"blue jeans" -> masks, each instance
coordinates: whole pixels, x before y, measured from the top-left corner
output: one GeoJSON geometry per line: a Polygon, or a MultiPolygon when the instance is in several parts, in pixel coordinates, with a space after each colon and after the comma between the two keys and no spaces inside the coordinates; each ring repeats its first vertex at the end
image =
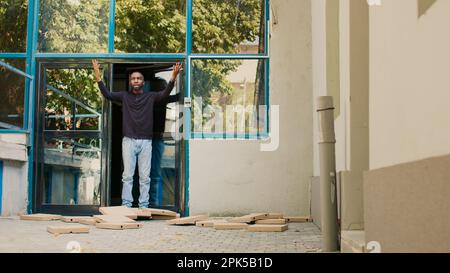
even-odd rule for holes
{"type": "Polygon", "coordinates": [[[133,198],[132,194],[133,180],[136,164],[136,158],[138,162],[140,191],[139,202],[139,207],[141,208],[148,207],[149,203],[149,199],[150,177],[149,179],[152,153],[152,140],[148,139],[135,139],[124,137],[122,143],[122,150],[124,169],[122,177],[122,205],[129,207],[132,207],[133,198]]]}
{"type": "Polygon", "coordinates": [[[152,139],[152,151],[151,168],[150,179],[151,177],[150,192],[150,206],[162,206],[162,191],[163,183],[161,165],[162,158],[164,151],[164,141],[161,139],[152,139]]]}

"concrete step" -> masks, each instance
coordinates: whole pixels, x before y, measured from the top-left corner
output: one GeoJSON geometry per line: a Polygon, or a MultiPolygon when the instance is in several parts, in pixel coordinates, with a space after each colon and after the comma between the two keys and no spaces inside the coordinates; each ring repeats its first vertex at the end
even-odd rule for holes
{"type": "Polygon", "coordinates": [[[366,245],[365,238],[365,234],[364,230],[353,230],[351,231],[342,231],[341,234],[341,253],[365,253],[367,252],[365,246],[366,245]]]}

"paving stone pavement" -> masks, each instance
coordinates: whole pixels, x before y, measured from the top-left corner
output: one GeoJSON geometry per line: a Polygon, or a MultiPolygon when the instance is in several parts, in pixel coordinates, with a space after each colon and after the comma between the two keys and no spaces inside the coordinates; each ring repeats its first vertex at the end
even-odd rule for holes
{"type": "Polygon", "coordinates": [[[72,225],[58,221],[24,221],[16,217],[0,218],[0,253],[66,253],[74,250],[68,249],[68,244],[74,240],[74,249],[86,253],[213,253],[294,253],[321,252],[321,232],[313,223],[290,223],[287,232],[250,232],[243,230],[217,230],[210,228],[191,226],[175,226],[169,225],[163,220],[140,221],[143,225],[142,229],[114,230],[98,229],[91,225],[89,234],[64,234],[56,236],[47,232],[47,225],[72,225]]]}

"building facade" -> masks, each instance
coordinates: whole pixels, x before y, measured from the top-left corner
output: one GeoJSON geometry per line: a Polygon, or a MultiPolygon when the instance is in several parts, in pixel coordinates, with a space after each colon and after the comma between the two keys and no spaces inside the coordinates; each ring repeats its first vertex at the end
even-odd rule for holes
{"type": "Polygon", "coordinates": [[[120,197],[121,155],[120,147],[121,131],[120,105],[103,101],[93,81],[90,59],[100,59],[104,72],[104,79],[113,92],[127,89],[127,74],[135,68],[144,71],[149,91],[166,78],[173,62],[184,62],[184,72],[174,91],[185,95],[178,103],[167,105],[165,148],[162,164],[164,184],[160,207],[176,210],[184,214],[237,215],[260,211],[282,212],[287,215],[310,215],[320,227],[318,121],[315,100],[320,96],[332,96],[335,104],[336,158],[340,225],[342,231],[365,232],[366,241],[379,242],[384,251],[448,251],[448,172],[445,168],[449,151],[448,106],[448,70],[449,60],[447,27],[449,0],[248,0],[211,1],[207,0],[139,1],[100,1],[2,0],[1,7],[0,77],[2,97],[0,121],[0,190],[2,215],[37,212],[88,213],[102,205],[116,205],[120,197]],[[418,216],[428,221],[417,223],[418,216]]]}
{"type": "Polygon", "coordinates": [[[132,69],[142,69],[149,80],[147,86],[155,86],[156,80],[166,77],[175,61],[184,61],[184,73],[173,92],[183,92],[186,99],[171,105],[166,118],[165,150],[162,162],[164,185],[160,207],[176,210],[186,215],[203,212],[214,214],[240,214],[255,211],[277,211],[295,215],[309,215],[312,143],[311,50],[311,10],[309,1],[273,2],[256,0],[246,1],[225,1],[227,5],[212,1],[117,1],[36,1],[3,1],[5,22],[15,22],[19,16],[21,24],[6,24],[1,31],[8,37],[0,50],[2,82],[10,99],[3,104],[1,134],[3,147],[2,216],[30,212],[88,213],[101,205],[116,205],[120,197],[121,155],[120,147],[121,133],[120,105],[103,101],[93,81],[90,59],[99,59],[104,70],[104,80],[112,91],[124,90],[127,86],[127,74],[132,69]],[[283,124],[273,123],[281,129],[272,136],[271,111],[278,107],[283,124]],[[204,8],[210,4],[221,12],[208,14],[204,8]],[[292,41],[297,45],[286,51],[285,44],[292,41]],[[286,71],[296,63],[302,63],[295,71],[286,71]],[[292,21],[301,27],[293,33],[292,21]],[[272,145],[268,152],[263,152],[261,147],[272,145]],[[20,184],[10,177],[20,177],[20,184]],[[12,149],[21,149],[21,156],[12,149]],[[291,12],[287,17],[277,15],[291,12]],[[6,154],[16,155],[20,160],[6,154]]]}

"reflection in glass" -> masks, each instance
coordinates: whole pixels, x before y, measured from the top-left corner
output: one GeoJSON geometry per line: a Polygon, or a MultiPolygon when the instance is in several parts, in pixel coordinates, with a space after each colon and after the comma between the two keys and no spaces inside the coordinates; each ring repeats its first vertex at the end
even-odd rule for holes
{"type": "Polygon", "coordinates": [[[43,199],[45,204],[62,205],[100,205],[101,161],[101,140],[96,138],[60,138],[46,137],[44,140],[44,182],[43,199]]]}
{"type": "Polygon", "coordinates": [[[264,64],[264,60],[193,60],[192,85],[193,102],[192,127],[194,132],[213,133],[235,133],[239,134],[258,133],[262,133],[266,131],[265,124],[266,117],[264,77],[265,73],[264,64]]]}
{"type": "Polygon", "coordinates": [[[265,13],[265,0],[193,0],[193,51],[197,53],[235,53],[248,54],[264,53],[265,13]]]}
{"type": "MultiPolygon", "coordinates": [[[[23,128],[24,116],[24,106],[25,82],[25,77],[8,70],[4,67],[0,65],[0,129],[11,129],[15,130],[23,128]]],[[[16,59],[0,59],[2,61],[20,70],[25,71],[25,61],[16,59]]]]}
{"type": "Polygon", "coordinates": [[[175,189],[176,174],[175,147],[175,140],[164,140],[164,151],[161,162],[161,171],[163,183],[162,196],[162,206],[175,206],[175,198],[176,194],[175,189]]]}
{"type": "Polygon", "coordinates": [[[109,0],[98,0],[94,1],[88,0],[41,0],[40,4],[38,49],[42,52],[86,53],[107,52],[108,46],[108,28],[109,6],[109,0]]]}
{"type": "Polygon", "coordinates": [[[59,131],[70,130],[76,130],[80,131],[87,130],[94,130],[99,131],[101,127],[102,99],[97,85],[93,79],[92,72],[88,69],[49,69],[47,72],[47,90],[45,100],[45,130],[55,130],[59,131]]]}
{"type": "Polygon", "coordinates": [[[72,125],[73,115],[73,106],[68,99],[67,99],[61,94],[51,89],[47,89],[46,103],[45,114],[45,130],[55,130],[59,131],[70,130],[74,127],[72,125]]]}
{"type": "MultiPolygon", "coordinates": [[[[176,97],[178,91],[175,87],[170,94],[169,103],[163,106],[155,105],[155,118],[157,117],[156,113],[165,113],[164,132],[167,133],[175,133],[177,126],[177,115],[180,111],[179,107],[182,107],[175,102],[179,101],[179,97],[176,97]],[[164,110],[160,109],[164,107],[164,110]]],[[[164,87],[169,81],[171,77],[172,71],[165,71],[156,73],[155,76],[159,81],[165,81],[164,87]]]]}
{"type": "Polygon", "coordinates": [[[26,50],[27,20],[28,0],[0,0],[0,52],[25,52],[26,50]]]}
{"type": "Polygon", "coordinates": [[[82,106],[78,105],[76,108],[75,120],[75,124],[76,130],[80,131],[81,130],[89,130],[100,131],[101,129],[100,123],[101,113],[93,112],[90,108],[86,108],[82,106]]]}
{"type": "Polygon", "coordinates": [[[135,53],[177,53],[184,52],[185,46],[186,20],[186,0],[149,0],[145,1],[139,0],[116,0],[116,15],[115,46],[116,52],[135,53]]]}

